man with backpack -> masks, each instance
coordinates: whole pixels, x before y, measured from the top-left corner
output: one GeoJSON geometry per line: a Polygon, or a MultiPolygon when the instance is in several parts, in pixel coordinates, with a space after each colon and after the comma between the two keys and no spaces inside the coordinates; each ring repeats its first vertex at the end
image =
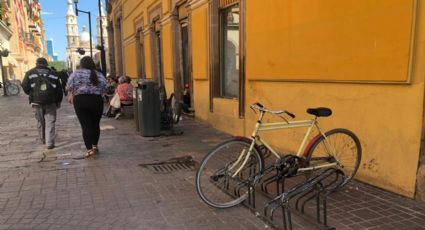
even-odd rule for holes
{"type": "Polygon", "coordinates": [[[38,58],[36,62],[36,67],[27,72],[22,83],[22,87],[24,91],[29,97],[29,102],[32,106],[37,122],[37,126],[40,138],[43,144],[47,144],[47,149],[53,149],[55,146],[55,133],[56,111],[60,106],[63,96],[62,86],[60,80],[55,71],[48,68],[48,61],[44,58],[38,58]]]}

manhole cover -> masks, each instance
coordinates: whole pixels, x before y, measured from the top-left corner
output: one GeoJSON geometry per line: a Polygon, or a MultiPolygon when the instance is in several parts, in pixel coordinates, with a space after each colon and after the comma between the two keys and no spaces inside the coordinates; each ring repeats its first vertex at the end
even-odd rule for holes
{"type": "Polygon", "coordinates": [[[160,162],[148,163],[139,164],[139,165],[152,171],[152,172],[161,174],[164,173],[170,173],[178,171],[190,171],[195,169],[195,163],[192,157],[190,156],[185,156],[183,157],[171,158],[171,159],[164,161],[160,162]]]}

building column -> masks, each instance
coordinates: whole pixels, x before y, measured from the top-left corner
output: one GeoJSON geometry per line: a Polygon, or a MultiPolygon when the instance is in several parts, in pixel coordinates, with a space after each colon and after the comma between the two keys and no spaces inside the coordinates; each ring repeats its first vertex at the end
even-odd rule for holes
{"type": "Polygon", "coordinates": [[[110,75],[113,77],[117,76],[116,75],[115,57],[114,40],[114,31],[113,24],[111,21],[107,27],[108,39],[108,47],[109,67],[110,75]]]}

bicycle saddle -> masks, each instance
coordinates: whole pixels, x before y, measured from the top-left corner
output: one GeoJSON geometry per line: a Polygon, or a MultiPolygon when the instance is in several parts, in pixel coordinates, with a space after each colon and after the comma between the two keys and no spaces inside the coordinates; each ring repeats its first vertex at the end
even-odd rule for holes
{"type": "Polygon", "coordinates": [[[328,108],[322,107],[318,107],[320,108],[309,108],[307,109],[307,113],[314,115],[318,117],[327,117],[331,115],[332,114],[332,110],[328,108]]]}

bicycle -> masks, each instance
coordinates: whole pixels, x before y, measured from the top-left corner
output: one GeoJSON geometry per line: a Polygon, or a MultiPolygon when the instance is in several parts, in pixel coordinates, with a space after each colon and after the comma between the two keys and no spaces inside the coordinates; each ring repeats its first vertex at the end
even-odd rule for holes
{"type": "Polygon", "coordinates": [[[4,87],[6,88],[6,95],[14,96],[19,94],[20,92],[20,88],[19,84],[12,82],[8,80],[7,79],[4,83],[0,82],[0,89],[4,87]]]}
{"type": "Polygon", "coordinates": [[[161,129],[168,130],[172,129],[174,124],[178,124],[180,120],[182,107],[181,102],[177,101],[175,96],[174,93],[171,93],[170,97],[166,99],[166,94],[165,87],[161,86],[159,89],[160,104],[161,120],[161,129]]]}
{"type": "Polygon", "coordinates": [[[196,190],[201,199],[207,204],[216,208],[228,208],[239,204],[248,198],[248,186],[240,193],[241,185],[256,184],[266,174],[266,170],[280,169],[288,177],[303,173],[308,175],[320,169],[336,167],[344,172],[345,178],[341,186],[347,184],[355,175],[359,167],[362,149],[358,137],[350,130],[339,128],[323,132],[319,125],[318,118],[331,116],[332,112],[330,108],[307,108],[307,112],[315,117],[309,120],[288,121],[283,114],[295,119],[295,115],[285,110],[269,110],[259,103],[250,105],[251,110],[259,111],[259,116],[252,134],[251,138],[235,137],[216,146],[202,160],[195,176],[196,190]],[[280,155],[259,135],[260,131],[300,128],[301,127],[308,128],[296,154],[280,155]],[[277,158],[275,166],[264,168],[264,153],[269,153],[277,158]],[[283,118],[284,122],[263,123],[263,119],[267,113],[283,118]],[[307,143],[314,127],[318,130],[318,134],[307,143]],[[236,191],[232,194],[232,189],[236,191]]]}

